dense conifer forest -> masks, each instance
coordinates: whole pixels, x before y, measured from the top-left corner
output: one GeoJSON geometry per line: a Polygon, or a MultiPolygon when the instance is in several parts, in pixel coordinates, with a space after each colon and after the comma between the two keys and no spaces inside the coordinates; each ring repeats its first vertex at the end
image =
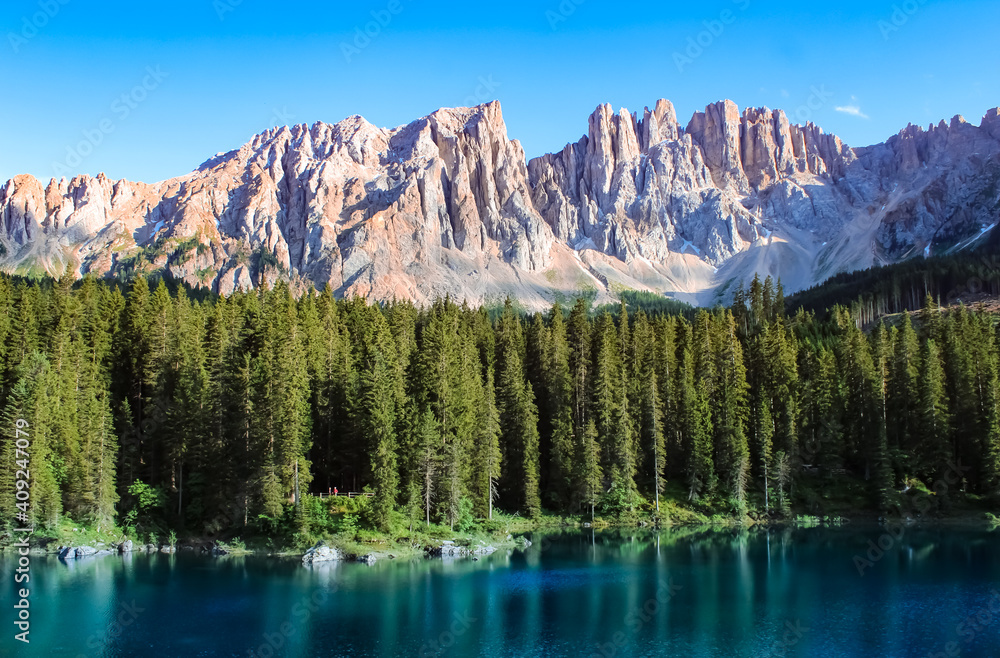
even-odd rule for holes
{"type": "MultiPolygon", "coordinates": [[[[502,511],[535,518],[542,513],[633,519],[665,516],[666,498],[759,517],[782,514],[802,478],[852,477],[863,484],[867,509],[883,509],[900,490],[928,485],[960,463],[963,492],[994,497],[1000,487],[1000,436],[997,332],[992,314],[962,307],[943,312],[929,295],[922,310],[863,329],[857,307],[788,314],[780,286],[768,279],[738,291],[732,307],[693,311],[676,305],[641,306],[592,309],[586,299],[531,315],[509,301],[496,309],[474,308],[443,298],[424,310],[405,302],[372,304],[360,299],[336,300],[329,290],[295,298],[285,285],[218,298],[138,278],[128,288],[91,278],[33,281],[3,276],[0,280],[0,394],[3,463],[15,463],[14,428],[18,418],[28,421],[31,440],[31,521],[45,528],[68,518],[80,523],[127,526],[148,517],[188,533],[262,532],[307,517],[300,507],[329,490],[372,492],[365,521],[378,530],[401,524],[461,524],[502,511]]],[[[15,509],[12,468],[0,470],[3,509],[15,509]]]]}
{"type": "Polygon", "coordinates": [[[994,297],[1000,296],[1000,245],[977,249],[968,253],[911,259],[900,263],[853,272],[840,273],[814,287],[791,296],[788,300],[789,307],[796,310],[800,308],[820,313],[837,305],[849,305],[865,324],[869,324],[886,314],[897,314],[907,310],[913,312],[921,309],[928,294],[945,306],[969,302],[983,295],[994,297]]]}

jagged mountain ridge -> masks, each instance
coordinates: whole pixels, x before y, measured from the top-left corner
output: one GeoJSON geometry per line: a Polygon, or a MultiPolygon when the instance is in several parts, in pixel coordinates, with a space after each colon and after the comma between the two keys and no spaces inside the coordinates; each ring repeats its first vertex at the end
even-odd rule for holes
{"type": "Polygon", "coordinates": [[[336,124],[298,125],[267,130],[239,149],[213,157],[187,176],[152,184],[85,176],[42,184],[32,176],[18,176],[0,187],[0,268],[61,273],[68,262],[80,274],[116,275],[156,270],[223,293],[288,278],[298,289],[329,284],[338,294],[426,301],[447,293],[476,303],[512,293],[534,308],[550,303],[553,297],[595,288],[603,295],[624,288],[655,290],[695,303],[711,303],[757,272],[780,276],[789,291],[807,287],[839,271],[899,260],[933,249],[964,248],[1000,221],[1000,110],[991,110],[977,127],[958,117],[925,129],[911,125],[881,145],[854,149],[812,124],[794,126],[781,110],[739,109],[728,100],[710,106],[682,126],[670,101],[662,100],[640,115],[602,105],[591,115],[586,136],[558,152],[527,161],[519,142],[509,139],[498,101],[473,108],[443,109],[398,129],[379,129],[356,115],[336,124]]]}

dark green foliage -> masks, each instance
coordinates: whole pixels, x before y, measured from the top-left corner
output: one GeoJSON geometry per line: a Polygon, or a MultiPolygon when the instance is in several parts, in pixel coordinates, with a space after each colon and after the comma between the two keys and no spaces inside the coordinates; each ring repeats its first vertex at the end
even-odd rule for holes
{"type": "Polygon", "coordinates": [[[838,306],[854,306],[866,325],[881,315],[916,311],[924,307],[927,296],[946,304],[956,303],[964,298],[982,293],[995,296],[1000,294],[1000,258],[995,245],[968,253],[922,259],[916,258],[892,265],[836,275],[823,283],[805,291],[797,293],[786,300],[785,305],[791,312],[801,307],[818,314],[838,306]]]}
{"type": "Polygon", "coordinates": [[[533,392],[526,379],[524,368],[524,338],[520,319],[514,314],[512,305],[508,303],[499,322],[497,342],[497,358],[499,378],[497,384],[497,403],[502,431],[501,442],[505,449],[504,462],[506,466],[504,493],[507,499],[515,502],[516,507],[531,516],[536,516],[541,512],[539,481],[540,459],[539,448],[538,415],[533,392]]]}
{"type": "MultiPolygon", "coordinates": [[[[33,282],[0,276],[0,413],[7,428],[24,418],[32,434],[32,519],[53,526],[62,518],[230,536],[255,530],[309,536],[369,525],[388,533],[404,523],[467,528],[499,509],[535,517],[545,508],[564,513],[632,518],[660,512],[661,495],[683,491],[693,504],[745,514],[785,514],[802,488],[818,489],[804,477],[854,476],[873,507],[887,507],[908,483],[930,484],[955,464],[964,467],[959,491],[1000,498],[1000,362],[994,318],[981,309],[942,310],[931,297],[919,314],[865,332],[856,309],[836,307],[822,318],[805,311],[785,317],[780,284],[767,279],[736,290],[733,308],[671,313],[640,297],[593,315],[586,300],[529,317],[512,301],[489,312],[443,299],[422,310],[407,302],[374,305],[360,299],[336,300],[329,289],[296,299],[285,284],[215,299],[164,281],[135,280],[127,291],[95,279],[33,282]],[[370,491],[351,513],[333,518],[320,493],[370,491]]],[[[11,432],[4,430],[0,456],[13,461],[11,432]]],[[[11,492],[10,472],[0,475],[0,487],[11,492]]]]}

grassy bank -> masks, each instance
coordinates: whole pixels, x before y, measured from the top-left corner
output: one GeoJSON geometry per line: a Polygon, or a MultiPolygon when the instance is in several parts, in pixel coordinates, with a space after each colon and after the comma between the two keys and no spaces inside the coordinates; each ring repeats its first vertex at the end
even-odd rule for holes
{"type": "MultiPolygon", "coordinates": [[[[125,528],[107,524],[79,524],[64,518],[58,525],[38,527],[32,538],[33,547],[53,552],[60,546],[94,545],[105,548],[129,539],[137,546],[149,545],[208,550],[215,546],[229,554],[251,554],[277,556],[298,556],[320,541],[350,556],[374,555],[379,558],[414,558],[446,542],[471,549],[486,546],[502,549],[523,545],[522,534],[548,530],[568,530],[584,528],[726,528],[781,524],[808,526],[887,521],[926,526],[1000,527],[1000,519],[994,502],[960,491],[933,491],[915,481],[902,492],[891,492],[884,512],[871,504],[871,485],[857,478],[843,476],[831,478],[802,477],[787,490],[764,497],[763,492],[752,492],[742,504],[715,495],[691,502],[682,483],[669,484],[658,502],[638,498],[633,508],[617,512],[604,508],[594,509],[594,514],[566,515],[543,513],[533,519],[497,511],[492,519],[476,519],[465,509],[453,525],[429,523],[398,511],[393,514],[389,528],[375,529],[370,518],[368,498],[323,498],[305,496],[298,510],[289,504],[281,520],[259,519],[256,523],[240,529],[172,529],[167,520],[143,516],[125,528]]],[[[8,546],[14,539],[9,530],[0,534],[0,546],[8,546]]]]}

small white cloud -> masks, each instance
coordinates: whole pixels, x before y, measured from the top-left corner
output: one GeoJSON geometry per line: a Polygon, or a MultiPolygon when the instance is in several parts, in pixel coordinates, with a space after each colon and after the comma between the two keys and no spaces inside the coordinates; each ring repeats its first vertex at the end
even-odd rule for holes
{"type": "Polygon", "coordinates": [[[858,105],[854,104],[851,105],[834,107],[835,111],[858,117],[864,119],[869,119],[870,117],[864,113],[858,105]]]}
{"type": "Polygon", "coordinates": [[[785,98],[789,98],[790,94],[786,89],[782,89],[780,92],[782,97],[785,98]]]}

